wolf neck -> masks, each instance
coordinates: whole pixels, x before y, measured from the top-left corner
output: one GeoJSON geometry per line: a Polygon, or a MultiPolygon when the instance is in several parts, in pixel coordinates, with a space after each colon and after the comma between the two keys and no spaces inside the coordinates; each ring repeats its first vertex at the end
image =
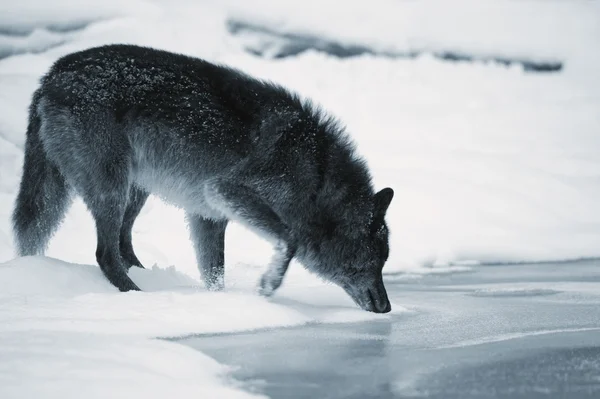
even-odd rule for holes
{"type": "Polygon", "coordinates": [[[285,198],[276,198],[278,212],[287,224],[295,230],[314,239],[324,239],[339,229],[360,229],[368,227],[374,190],[366,164],[356,153],[353,144],[341,125],[337,121],[309,103],[297,101],[296,106],[276,107],[264,121],[266,134],[271,137],[269,148],[263,148],[263,155],[268,154],[271,164],[283,166],[285,198]]]}
{"type": "Polygon", "coordinates": [[[326,236],[332,234],[333,230],[341,229],[349,233],[353,230],[357,231],[368,227],[371,217],[371,205],[374,192],[370,178],[362,160],[358,158],[353,154],[347,159],[346,155],[337,154],[338,158],[334,155],[324,172],[323,183],[317,193],[315,201],[317,211],[315,215],[317,223],[325,229],[321,233],[326,236]]]}

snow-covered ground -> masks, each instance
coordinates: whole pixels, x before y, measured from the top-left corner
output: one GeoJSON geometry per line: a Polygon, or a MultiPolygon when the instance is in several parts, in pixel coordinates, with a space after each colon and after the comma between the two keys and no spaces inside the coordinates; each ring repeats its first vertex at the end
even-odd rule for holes
{"type": "MultiPolygon", "coordinates": [[[[230,227],[226,239],[227,292],[210,294],[199,287],[197,268],[181,212],[151,198],[134,228],[134,245],[142,262],[153,269],[131,272],[144,293],[118,294],[103,278],[95,263],[94,223],[81,202],[76,202],[49,248],[49,258],[14,259],[9,219],[20,176],[27,104],[39,78],[58,57],[72,51],[107,43],[133,43],[176,51],[239,67],[252,74],[277,81],[321,103],[345,123],[372,169],[377,187],[392,186],[397,193],[387,216],[391,231],[391,256],[384,271],[393,274],[461,271],[482,262],[514,262],[573,259],[600,256],[600,112],[600,46],[600,7],[597,1],[432,1],[332,1],[196,1],[130,0],[124,1],[26,0],[0,3],[0,263],[0,306],[0,397],[81,397],[81,389],[88,395],[164,397],[166,391],[207,394],[211,397],[250,396],[223,384],[226,370],[200,353],[152,338],[167,336],[235,331],[306,323],[355,321],[378,317],[357,309],[340,289],[324,284],[294,264],[275,303],[256,296],[254,286],[271,253],[269,245],[237,225],[230,227]],[[280,38],[319,37],[340,45],[369,47],[374,54],[342,59],[313,50],[278,60],[254,56],[245,50],[277,49],[280,38]],[[560,73],[533,74],[516,65],[507,67],[493,62],[457,63],[438,60],[428,52],[469,54],[476,59],[498,58],[562,63],[560,73]],[[263,33],[231,32],[232,20],[262,27],[263,33]],[[396,58],[377,54],[420,54],[412,58],[396,58]]],[[[402,312],[402,303],[393,303],[394,311],[402,312]]]]}

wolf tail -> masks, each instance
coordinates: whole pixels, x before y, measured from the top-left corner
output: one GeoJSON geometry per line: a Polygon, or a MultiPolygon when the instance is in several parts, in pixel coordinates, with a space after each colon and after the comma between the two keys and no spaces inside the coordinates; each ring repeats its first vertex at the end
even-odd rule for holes
{"type": "Polygon", "coordinates": [[[23,171],[21,183],[12,218],[15,239],[18,255],[22,256],[43,254],[51,237],[61,223],[70,201],[69,189],[63,177],[55,165],[51,163],[47,157],[40,138],[41,119],[38,110],[40,92],[35,92],[29,111],[29,121],[26,136],[23,171]]]}

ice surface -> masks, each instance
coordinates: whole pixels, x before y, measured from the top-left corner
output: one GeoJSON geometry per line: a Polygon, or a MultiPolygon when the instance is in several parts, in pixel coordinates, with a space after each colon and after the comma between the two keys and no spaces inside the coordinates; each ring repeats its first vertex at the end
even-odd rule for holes
{"type": "MultiPolygon", "coordinates": [[[[95,263],[95,233],[92,219],[81,201],[76,201],[47,252],[53,259],[32,258],[15,260],[10,229],[10,215],[20,178],[28,102],[39,78],[60,55],[91,46],[119,42],[147,45],[197,56],[232,65],[260,77],[277,81],[323,104],[344,122],[371,167],[377,188],[392,186],[397,193],[387,216],[391,233],[391,256],[385,268],[387,281],[411,281],[421,275],[465,273],[482,263],[557,260],[600,256],[600,158],[600,113],[600,63],[598,2],[556,1],[411,1],[345,2],[342,8],[337,1],[199,1],[54,1],[30,0],[0,3],[0,129],[0,263],[0,294],[0,397],[38,397],[40,392],[65,393],[69,383],[101,393],[113,392],[109,380],[128,394],[137,387],[159,398],[167,386],[215,397],[243,394],[222,387],[221,368],[202,355],[150,339],[159,336],[227,332],[311,323],[357,321],[384,318],[358,310],[340,288],[325,284],[294,262],[281,290],[270,302],[255,295],[254,287],[272,252],[268,244],[239,226],[232,225],[226,236],[227,293],[209,293],[200,288],[194,256],[181,212],[151,197],[134,228],[134,247],[149,270],[131,270],[132,277],[146,292],[119,295],[103,278],[95,263]],[[555,74],[530,74],[520,68],[482,63],[446,63],[425,54],[413,60],[383,58],[371,55],[342,59],[312,50],[280,61],[253,56],[244,49],[265,39],[228,33],[227,22],[234,20],[257,24],[284,34],[307,34],[341,43],[363,45],[378,51],[459,51],[482,56],[494,55],[563,62],[563,71],[555,74]],[[177,379],[161,366],[170,364],[196,377],[177,379]],[[69,344],[76,353],[62,363],[69,344]],[[121,364],[116,356],[134,348],[121,364]],[[64,377],[50,374],[64,364],[64,377]]],[[[569,295],[581,299],[581,292],[566,285],[478,286],[469,295],[501,300],[508,298],[551,298],[569,295]]],[[[393,300],[394,312],[404,312],[404,301],[393,300]]]]}

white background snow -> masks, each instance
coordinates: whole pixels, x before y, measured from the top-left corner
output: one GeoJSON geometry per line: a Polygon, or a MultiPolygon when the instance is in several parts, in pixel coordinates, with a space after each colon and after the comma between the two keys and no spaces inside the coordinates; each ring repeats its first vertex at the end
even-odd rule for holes
{"type": "MultiPolygon", "coordinates": [[[[391,230],[391,256],[384,270],[388,273],[450,271],[480,262],[514,262],[575,259],[600,256],[600,48],[600,4],[593,0],[504,1],[353,1],[245,1],[59,0],[1,0],[0,9],[0,87],[0,263],[0,304],[0,398],[48,397],[92,397],[160,397],[189,394],[217,397],[250,397],[224,380],[227,369],[195,350],[152,338],[190,334],[223,332],[316,322],[342,322],[381,317],[358,310],[340,289],[325,284],[293,264],[281,290],[271,302],[256,295],[253,288],[271,253],[269,245],[240,227],[231,225],[226,238],[227,291],[209,294],[200,287],[195,260],[181,212],[151,198],[134,228],[134,245],[141,260],[151,270],[133,270],[132,277],[146,292],[119,294],[105,281],[94,261],[95,235],[93,222],[82,202],[76,202],[50,247],[47,258],[14,259],[9,217],[20,178],[28,102],[39,78],[57,58],[69,52],[107,43],[134,43],[180,52],[235,66],[251,74],[279,82],[322,104],[344,122],[370,166],[378,189],[389,185],[397,191],[387,219],[391,230]],[[446,63],[426,54],[413,59],[394,59],[368,55],[343,59],[312,51],[280,60],[259,58],[244,51],[244,46],[261,38],[231,36],[225,22],[232,19],[257,23],[278,31],[319,36],[340,42],[368,46],[378,51],[456,51],[475,55],[564,62],[561,73],[536,74],[492,63],[446,63]]],[[[393,304],[395,312],[402,312],[402,304],[393,304]]]]}

